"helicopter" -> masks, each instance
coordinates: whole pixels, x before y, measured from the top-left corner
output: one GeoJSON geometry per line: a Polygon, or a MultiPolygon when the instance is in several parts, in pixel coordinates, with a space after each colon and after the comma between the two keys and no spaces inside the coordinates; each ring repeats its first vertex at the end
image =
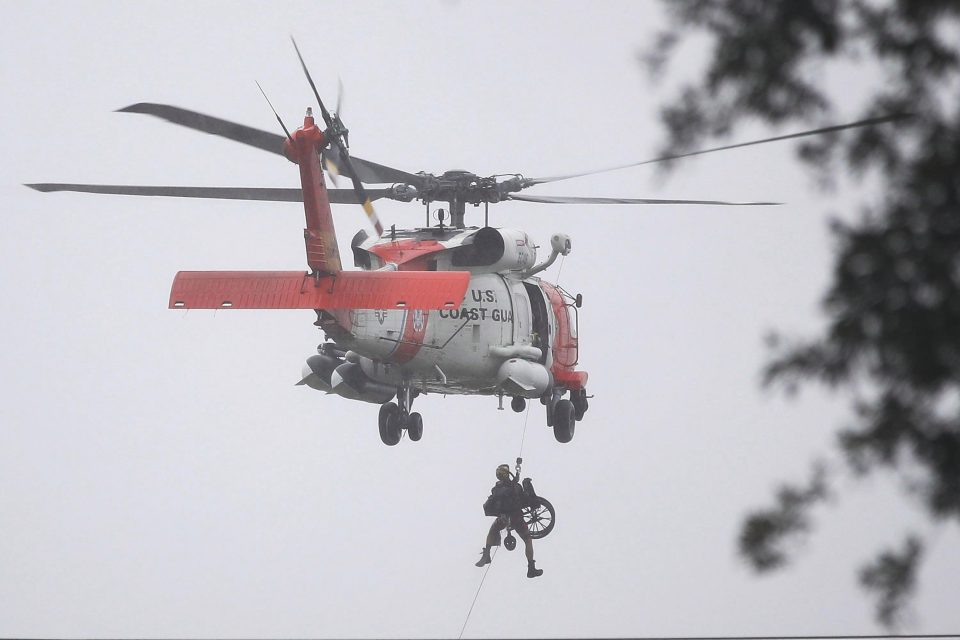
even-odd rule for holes
{"type": "Polygon", "coordinates": [[[302,126],[291,133],[270,104],[284,136],[171,105],[152,103],[136,103],[117,111],[149,115],[204,133],[215,135],[285,157],[299,167],[301,188],[192,187],[42,183],[25,185],[42,192],[63,191],[125,195],[303,202],[306,223],[304,237],[308,271],[180,271],[173,280],[168,307],[174,309],[311,309],[326,339],[305,362],[297,385],[379,406],[378,431],[384,445],[397,445],[405,432],[412,442],[423,436],[423,417],[411,407],[420,394],[495,396],[501,409],[506,395],[514,412],[525,412],[528,401],[538,400],[545,406],[546,422],[558,442],[569,443],[589,408],[588,373],[579,368],[578,318],[583,299],[538,276],[573,247],[571,237],[559,232],[550,237],[550,254],[538,263],[536,242],[522,229],[489,227],[489,205],[506,201],[552,204],[602,204],[766,206],[780,203],[532,195],[520,192],[536,185],[722,150],[878,124],[907,116],[898,114],[590,171],[530,179],[518,173],[480,176],[465,170],[412,173],[350,155],[349,132],[341,120],[340,98],[334,111],[327,111],[295,41],[293,45],[320,112],[322,129],[308,107],[302,126]],[[374,234],[359,230],[349,243],[356,271],[343,270],[330,204],[361,204],[374,234]],[[379,199],[422,203],[426,209],[426,225],[411,230],[383,229],[372,203],[379,199]],[[484,206],[484,226],[466,226],[466,205],[484,206]],[[438,202],[448,206],[434,212],[439,224],[431,225],[431,204],[438,202]],[[336,188],[340,177],[350,178],[353,189],[336,188]],[[324,169],[335,187],[327,189],[324,169]]]}

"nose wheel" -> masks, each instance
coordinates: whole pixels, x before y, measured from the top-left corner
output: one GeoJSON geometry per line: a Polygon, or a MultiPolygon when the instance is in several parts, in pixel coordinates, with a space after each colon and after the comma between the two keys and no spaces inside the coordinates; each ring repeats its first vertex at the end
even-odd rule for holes
{"type": "Polygon", "coordinates": [[[421,414],[409,411],[413,401],[418,393],[410,388],[410,385],[404,385],[398,389],[397,397],[398,403],[390,402],[381,405],[378,422],[380,436],[383,443],[389,446],[398,444],[405,428],[411,441],[419,441],[423,434],[423,420],[421,414]]]}
{"type": "Polygon", "coordinates": [[[582,419],[588,408],[588,402],[585,389],[570,392],[570,399],[561,398],[559,393],[555,393],[552,398],[543,400],[547,407],[547,426],[553,428],[555,439],[563,444],[571,441],[574,435],[576,423],[582,419]]]}
{"type": "Polygon", "coordinates": [[[554,434],[556,440],[562,443],[567,443],[571,441],[574,434],[576,422],[575,410],[571,401],[567,399],[560,399],[555,404],[552,418],[554,434]]]}

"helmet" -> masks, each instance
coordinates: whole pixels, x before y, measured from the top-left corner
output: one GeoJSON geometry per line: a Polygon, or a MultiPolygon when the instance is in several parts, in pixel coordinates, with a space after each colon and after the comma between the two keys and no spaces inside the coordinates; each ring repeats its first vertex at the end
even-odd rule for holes
{"type": "Polygon", "coordinates": [[[509,479],[510,473],[510,468],[508,464],[502,464],[497,467],[496,472],[496,477],[500,480],[504,480],[509,479]]]}

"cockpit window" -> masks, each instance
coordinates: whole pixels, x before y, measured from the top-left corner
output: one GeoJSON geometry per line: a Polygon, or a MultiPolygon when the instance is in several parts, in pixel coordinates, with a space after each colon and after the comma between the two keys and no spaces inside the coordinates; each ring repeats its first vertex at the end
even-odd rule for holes
{"type": "Polygon", "coordinates": [[[569,333],[572,338],[577,338],[577,330],[578,316],[576,306],[569,304],[565,306],[568,318],[569,328],[569,333]]]}

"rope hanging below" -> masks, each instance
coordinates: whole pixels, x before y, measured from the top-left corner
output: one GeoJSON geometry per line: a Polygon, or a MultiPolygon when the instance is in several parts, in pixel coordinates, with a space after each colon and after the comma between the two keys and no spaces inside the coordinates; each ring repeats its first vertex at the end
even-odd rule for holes
{"type": "Polygon", "coordinates": [[[482,577],[480,584],[476,592],[472,603],[469,609],[457,640],[460,640],[462,637],[471,615],[487,575],[492,565],[497,553],[499,546],[494,548],[494,549],[491,561],[487,566],[482,577]]]}

